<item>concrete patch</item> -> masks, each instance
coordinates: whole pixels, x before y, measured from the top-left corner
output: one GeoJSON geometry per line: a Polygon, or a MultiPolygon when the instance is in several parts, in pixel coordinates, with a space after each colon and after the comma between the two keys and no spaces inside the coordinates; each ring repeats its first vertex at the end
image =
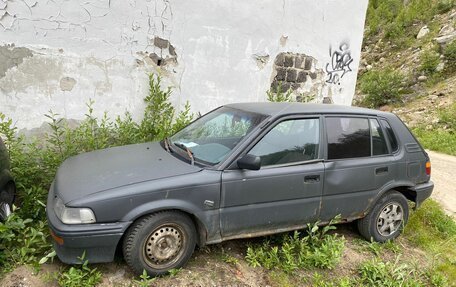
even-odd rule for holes
{"type": "Polygon", "coordinates": [[[68,77],[63,77],[60,81],[60,87],[62,91],[71,91],[76,83],[76,80],[74,78],[68,77]]]}

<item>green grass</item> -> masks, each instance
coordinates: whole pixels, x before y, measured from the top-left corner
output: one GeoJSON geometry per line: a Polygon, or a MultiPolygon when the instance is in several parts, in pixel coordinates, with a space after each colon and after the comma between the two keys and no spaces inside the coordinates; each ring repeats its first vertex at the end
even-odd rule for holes
{"type": "Polygon", "coordinates": [[[433,124],[432,129],[426,128],[423,126],[419,126],[413,129],[413,132],[423,146],[427,149],[444,153],[451,155],[456,155],[456,102],[450,106],[445,108],[438,109],[438,115],[439,123],[433,124]]]}
{"type": "Polygon", "coordinates": [[[440,130],[441,129],[427,130],[422,127],[418,127],[413,129],[413,134],[417,137],[419,141],[424,147],[424,148],[439,152],[445,153],[451,155],[456,155],[456,134],[450,131],[440,130]]]}
{"type": "Polygon", "coordinates": [[[456,222],[450,216],[446,215],[440,205],[432,199],[427,199],[417,211],[412,212],[408,223],[405,229],[404,236],[411,242],[429,254],[435,262],[435,269],[445,274],[450,282],[456,282],[456,222]]]}
{"type": "Polygon", "coordinates": [[[296,231],[291,235],[287,234],[283,235],[281,239],[277,240],[265,239],[262,244],[250,245],[247,250],[246,261],[253,267],[263,267],[267,269],[278,269],[286,273],[290,273],[298,269],[307,269],[312,268],[331,269],[335,268],[341,258],[345,244],[345,238],[337,234],[328,234],[327,231],[335,229],[331,221],[329,225],[322,227],[318,227],[318,222],[312,225],[308,224],[307,234],[303,236],[296,231]]]}

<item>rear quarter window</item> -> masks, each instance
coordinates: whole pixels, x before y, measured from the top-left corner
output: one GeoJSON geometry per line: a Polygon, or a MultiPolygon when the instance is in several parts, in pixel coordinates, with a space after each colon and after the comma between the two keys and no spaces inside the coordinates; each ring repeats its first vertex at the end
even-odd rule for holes
{"type": "Polygon", "coordinates": [[[396,152],[399,148],[397,138],[391,126],[390,125],[387,121],[382,119],[381,122],[384,128],[386,133],[385,135],[391,146],[391,148],[393,153],[396,152]]]}

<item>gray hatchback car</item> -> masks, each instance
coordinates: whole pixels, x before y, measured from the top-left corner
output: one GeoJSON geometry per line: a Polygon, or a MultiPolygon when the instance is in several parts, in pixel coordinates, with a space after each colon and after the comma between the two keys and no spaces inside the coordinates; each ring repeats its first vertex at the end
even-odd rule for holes
{"type": "Polygon", "coordinates": [[[152,142],[112,148],[82,154],[68,159],[60,166],[50,190],[47,205],[47,214],[57,256],[65,263],[78,263],[78,258],[84,252],[91,263],[112,261],[117,248],[122,249],[126,262],[139,275],[144,269],[151,275],[158,275],[182,266],[189,260],[195,247],[231,239],[260,236],[303,228],[307,223],[316,221],[327,222],[339,214],[344,222],[357,221],[360,233],[366,238],[381,242],[398,237],[408,218],[408,201],[413,201],[416,207],[432,194],[433,184],[430,180],[430,166],[429,157],[401,120],[391,113],[344,106],[294,103],[243,103],[222,106],[199,118],[171,137],[160,142],[152,142]]]}

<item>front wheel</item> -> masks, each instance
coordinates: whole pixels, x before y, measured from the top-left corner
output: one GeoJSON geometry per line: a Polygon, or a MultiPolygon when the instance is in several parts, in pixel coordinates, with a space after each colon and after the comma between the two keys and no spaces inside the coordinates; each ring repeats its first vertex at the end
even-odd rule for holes
{"type": "Polygon", "coordinates": [[[169,270],[182,267],[190,258],[194,250],[196,243],[196,232],[195,227],[191,219],[183,213],[174,211],[166,211],[152,214],[140,219],[130,227],[125,237],[123,244],[123,253],[126,261],[136,274],[141,275],[144,269],[151,276],[166,274],[169,270]]]}
{"type": "Polygon", "coordinates": [[[370,212],[363,218],[358,220],[358,229],[361,235],[368,240],[373,240],[379,242],[383,242],[394,239],[399,236],[408,220],[409,211],[408,207],[407,200],[403,195],[396,191],[390,191],[381,197],[370,212]]]}

